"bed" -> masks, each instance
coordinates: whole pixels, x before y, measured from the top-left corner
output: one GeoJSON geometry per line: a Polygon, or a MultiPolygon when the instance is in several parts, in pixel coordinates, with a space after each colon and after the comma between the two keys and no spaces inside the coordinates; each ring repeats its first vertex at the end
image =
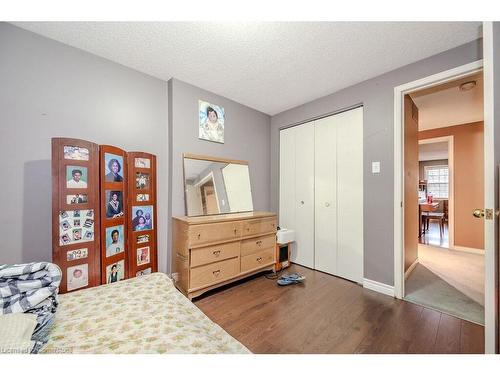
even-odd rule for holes
{"type": "Polygon", "coordinates": [[[114,283],[60,295],[54,326],[51,330],[48,343],[42,349],[42,353],[191,353],[197,354],[206,353],[251,353],[248,349],[213,322],[175,288],[171,279],[164,273],[154,273],[114,283]]]}

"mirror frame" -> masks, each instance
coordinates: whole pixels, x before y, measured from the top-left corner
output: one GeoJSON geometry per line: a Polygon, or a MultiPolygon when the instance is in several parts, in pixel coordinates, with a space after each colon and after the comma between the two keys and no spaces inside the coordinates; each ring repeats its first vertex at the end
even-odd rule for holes
{"type": "MultiPolygon", "coordinates": [[[[233,159],[229,159],[217,157],[202,155],[187,153],[182,153],[183,158],[182,162],[183,170],[183,185],[184,199],[185,217],[194,217],[213,216],[222,215],[235,214],[245,212],[253,212],[252,210],[246,211],[234,212],[213,214],[207,215],[199,215],[189,216],[188,213],[187,203],[186,184],[186,179],[185,166],[184,159],[190,159],[208,161],[218,162],[232,164],[249,165],[248,161],[233,159]]],[[[251,183],[250,184],[250,194],[252,194],[251,183]]],[[[253,194],[252,199],[253,201],[253,194]]]]}

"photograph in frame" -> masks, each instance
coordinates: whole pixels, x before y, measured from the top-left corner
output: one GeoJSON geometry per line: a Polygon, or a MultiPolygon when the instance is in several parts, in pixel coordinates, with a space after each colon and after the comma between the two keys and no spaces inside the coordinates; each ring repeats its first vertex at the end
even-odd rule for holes
{"type": "Polygon", "coordinates": [[[225,113],[223,107],[200,100],[199,101],[199,139],[220,143],[224,143],[225,121],[225,113]]]}
{"type": "Polygon", "coordinates": [[[150,261],[150,247],[148,246],[139,248],[136,249],[137,257],[137,266],[148,264],[150,261]]]}
{"type": "Polygon", "coordinates": [[[120,217],[124,215],[123,210],[123,195],[121,191],[111,190],[105,190],[106,201],[106,205],[105,210],[106,214],[106,218],[110,219],[111,218],[116,218],[120,217]]]}
{"type": "Polygon", "coordinates": [[[123,158],[122,156],[109,153],[104,153],[105,163],[105,182],[123,182],[123,158]]]}
{"type": "Polygon", "coordinates": [[[106,257],[108,257],[121,253],[125,251],[124,243],[124,225],[119,225],[106,228],[106,257]]]}
{"type": "Polygon", "coordinates": [[[153,212],[153,206],[150,205],[146,206],[132,206],[132,217],[133,215],[132,224],[133,231],[150,230],[154,228],[153,217],[154,217],[153,212]]]}
{"type": "Polygon", "coordinates": [[[78,166],[74,166],[68,165],[66,168],[66,187],[69,189],[86,189],[88,185],[87,186],[88,180],[88,176],[87,167],[78,166]]]}
{"type": "Polygon", "coordinates": [[[135,158],[134,163],[135,167],[138,168],[150,168],[150,159],[146,158],[135,158]]]}
{"type": "Polygon", "coordinates": [[[74,194],[72,195],[67,195],[66,198],[66,203],[69,204],[84,204],[88,202],[88,198],[87,194],[74,194]]]}
{"type": "Polygon", "coordinates": [[[63,149],[64,155],[64,159],[71,160],[89,161],[89,151],[87,148],[76,146],[64,146],[63,149]]]}
{"type": "Polygon", "coordinates": [[[89,281],[88,274],[88,264],[83,264],[79,265],[72,266],[67,268],[67,291],[71,291],[77,289],[88,286],[89,281]]]}
{"type": "Polygon", "coordinates": [[[107,284],[117,282],[124,279],[124,260],[121,260],[117,262],[110,265],[106,267],[106,282],[107,284]]]}

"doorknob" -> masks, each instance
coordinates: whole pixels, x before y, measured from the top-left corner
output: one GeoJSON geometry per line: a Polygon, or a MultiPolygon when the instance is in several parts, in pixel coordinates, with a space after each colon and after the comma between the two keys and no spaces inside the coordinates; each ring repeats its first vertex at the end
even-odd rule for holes
{"type": "Polygon", "coordinates": [[[483,209],[474,209],[473,212],[473,216],[477,218],[483,218],[485,215],[485,210],[483,209]]]}

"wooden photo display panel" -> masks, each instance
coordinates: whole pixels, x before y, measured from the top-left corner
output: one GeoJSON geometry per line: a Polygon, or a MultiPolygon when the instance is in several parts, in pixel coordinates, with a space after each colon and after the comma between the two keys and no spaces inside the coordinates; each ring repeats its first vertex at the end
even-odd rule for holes
{"type": "Polygon", "coordinates": [[[59,292],[64,293],[75,290],[100,285],[100,274],[99,177],[99,145],[83,140],[67,138],[52,138],[52,238],[53,260],[62,270],[62,279],[59,292]]]}
{"type": "Polygon", "coordinates": [[[128,152],[128,213],[129,241],[128,252],[129,276],[133,277],[157,271],[157,232],[156,227],[157,223],[156,204],[156,156],[151,154],[140,152],[128,152]]]}
{"type": "Polygon", "coordinates": [[[101,282],[104,284],[115,282],[128,278],[127,251],[128,240],[127,223],[127,154],[123,149],[108,145],[100,145],[100,194],[101,216],[101,282]]]}

